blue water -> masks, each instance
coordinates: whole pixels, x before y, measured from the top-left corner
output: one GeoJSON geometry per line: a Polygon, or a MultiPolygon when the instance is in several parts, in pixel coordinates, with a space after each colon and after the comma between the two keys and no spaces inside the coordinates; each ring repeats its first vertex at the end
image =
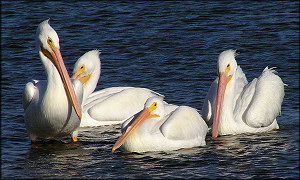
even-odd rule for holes
{"type": "Polygon", "coordinates": [[[269,1],[263,2],[237,0],[232,2],[214,1],[137,1],[128,3],[119,1],[103,1],[57,2],[1,1],[1,178],[162,178],[227,178],[299,178],[299,1],[269,1]],[[169,103],[189,106],[200,109],[211,82],[216,78],[216,64],[218,55],[223,51],[229,49],[236,49],[240,54],[236,59],[246,75],[249,81],[258,76],[266,66],[277,67],[278,74],[287,85],[281,114],[277,119],[281,130],[260,134],[247,134],[223,136],[214,141],[207,135],[207,146],[182,150],[166,152],[133,153],[111,152],[111,148],[120,134],[120,125],[80,129],[79,143],[71,144],[68,138],[57,140],[39,142],[35,148],[31,148],[24,124],[24,114],[21,97],[25,84],[32,79],[46,79],[43,67],[35,46],[35,32],[38,24],[48,18],[60,37],[61,52],[67,68],[70,74],[76,60],[87,51],[94,49],[101,49],[102,73],[97,89],[119,86],[145,87],[165,95],[165,100],[169,103]]]}

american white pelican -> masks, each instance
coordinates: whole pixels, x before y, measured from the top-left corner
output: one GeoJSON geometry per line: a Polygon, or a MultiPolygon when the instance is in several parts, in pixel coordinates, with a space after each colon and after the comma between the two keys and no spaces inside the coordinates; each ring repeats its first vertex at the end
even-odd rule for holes
{"type": "Polygon", "coordinates": [[[99,55],[100,55],[100,51],[98,50],[93,50],[87,52],[78,59],[74,66],[72,78],[74,79],[78,79],[83,85],[84,90],[83,94],[83,98],[84,100],[83,104],[88,103],[87,101],[88,97],[92,94],[96,87],[101,73],[101,63],[99,55]]]}
{"type": "Polygon", "coordinates": [[[142,110],[147,99],[154,96],[163,97],[162,95],[151,90],[145,88],[123,87],[114,87],[108,88],[95,92],[93,92],[95,89],[100,76],[101,68],[101,64],[99,56],[100,52],[97,50],[93,50],[86,53],[81,57],[78,60],[75,64],[73,71],[73,78],[80,80],[83,85],[84,92],[83,99],[83,113],[81,122],[80,127],[95,126],[118,124],[122,123],[127,119],[131,117],[138,112],[142,110]]]}
{"type": "Polygon", "coordinates": [[[26,84],[23,94],[23,105],[25,112],[25,123],[31,142],[34,143],[37,138],[48,139],[60,138],[69,135],[71,135],[73,142],[77,141],[77,128],[80,126],[81,112],[80,106],[82,101],[83,88],[81,83],[77,80],[71,81],[65,66],[60,52],[59,39],[55,30],[49,25],[48,20],[44,20],[39,26],[36,34],[37,46],[41,60],[45,68],[47,76],[47,80],[37,81],[39,80],[34,80],[26,84]]]}
{"type": "Polygon", "coordinates": [[[256,78],[249,84],[241,68],[237,64],[235,57],[236,55],[235,50],[228,50],[223,52],[219,55],[217,67],[219,76],[211,85],[203,105],[202,112],[203,118],[207,121],[208,125],[212,125],[212,137],[215,138],[219,135],[223,135],[245,133],[249,133],[264,132],[279,128],[276,119],[276,117],[280,114],[281,106],[284,96],[284,84],[279,76],[275,74],[276,71],[271,68],[266,67],[258,78],[256,78]]]}
{"type": "Polygon", "coordinates": [[[125,151],[134,152],[159,151],[164,151],[175,150],[183,148],[189,148],[206,145],[205,139],[208,129],[207,125],[196,109],[186,106],[179,106],[168,104],[158,97],[151,97],[146,101],[144,110],[136,114],[134,118],[129,119],[122,124],[122,134],[111,150],[114,151],[120,147],[125,151]]]}

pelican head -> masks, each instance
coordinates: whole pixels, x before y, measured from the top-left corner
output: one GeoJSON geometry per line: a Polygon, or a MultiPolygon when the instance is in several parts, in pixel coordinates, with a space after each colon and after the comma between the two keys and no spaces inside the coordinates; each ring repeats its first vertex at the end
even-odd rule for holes
{"type": "Polygon", "coordinates": [[[36,34],[36,39],[37,37],[36,43],[37,41],[37,47],[39,51],[40,49],[40,48],[44,51],[52,52],[52,50],[54,47],[58,49],[60,49],[59,40],[58,36],[56,32],[49,24],[49,19],[45,20],[46,21],[41,22],[37,29],[36,34]]]}
{"type": "Polygon", "coordinates": [[[162,117],[164,117],[164,108],[162,99],[157,97],[150,97],[146,102],[144,108],[138,116],[133,120],[131,125],[127,128],[125,133],[119,138],[115,144],[112,149],[112,151],[114,151],[120,147],[130,135],[132,133],[144,122],[149,119],[154,120],[158,120],[162,117]]]}
{"type": "MultiPolygon", "coordinates": [[[[52,72],[53,66],[56,68],[64,85],[65,90],[69,100],[70,100],[80,120],[81,118],[81,113],[79,104],[74,91],[73,86],[72,84],[61,55],[60,51],[59,40],[58,36],[56,32],[49,24],[49,19],[42,22],[37,29],[36,35],[37,41],[37,47],[39,51],[39,54],[48,72],[52,72]]],[[[52,78],[52,74],[48,75],[48,80],[52,78]]]]}
{"type": "Polygon", "coordinates": [[[74,79],[78,79],[83,85],[84,89],[84,96],[83,94],[84,99],[95,90],[98,81],[100,76],[101,70],[101,63],[100,58],[99,56],[101,52],[98,50],[94,50],[87,52],[82,56],[78,59],[74,66],[72,78],[74,79]]]}
{"type": "Polygon", "coordinates": [[[221,114],[223,101],[226,88],[226,87],[228,83],[232,78],[237,68],[237,63],[235,59],[236,54],[237,55],[235,50],[230,49],[230,50],[223,51],[219,56],[217,66],[219,78],[218,84],[217,95],[216,99],[214,115],[212,131],[212,137],[215,138],[218,136],[218,132],[219,128],[221,114]]]}
{"type": "Polygon", "coordinates": [[[147,119],[154,118],[154,120],[159,119],[158,117],[164,117],[165,112],[164,110],[164,106],[162,98],[158,97],[152,97],[148,98],[146,102],[145,101],[144,109],[149,109],[150,113],[151,116],[147,119]]]}
{"type": "Polygon", "coordinates": [[[218,73],[220,76],[220,73],[226,73],[228,77],[234,74],[237,68],[237,63],[235,59],[236,54],[237,56],[236,50],[233,50],[232,49],[224,51],[219,55],[217,65],[218,73]]]}

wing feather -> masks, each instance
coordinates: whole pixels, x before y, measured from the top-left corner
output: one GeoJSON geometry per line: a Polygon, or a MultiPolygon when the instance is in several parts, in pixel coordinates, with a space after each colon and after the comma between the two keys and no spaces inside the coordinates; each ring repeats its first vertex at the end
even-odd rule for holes
{"type": "Polygon", "coordinates": [[[176,109],[162,125],[160,129],[162,133],[166,138],[174,140],[187,140],[201,137],[205,137],[207,132],[208,128],[205,122],[197,111],[196,109],[186,106],[181,106],[176,109]]]}
{"type": "Polygon", "coordinates": [[[23,104],[23,109],[26,110],[28,106],[29,106],[33,99],[35,97],[38,90],[38,87],[37,89],[36,84],[40,81],[34,80],[32,82],[28,82],[25,86],[25,88],[23,92],[22,98],[23,104]]]}
{"type": "Polygon", "coordinates": [[[146,101],[149,97],[156,96],[163,96],[155,92],[145,88],[127,88],[119,92],[109,95],[107,95],[91,103],[94,105],[89,106],[88,112],[93,119],[100,121],[122,121],[132,116],[143,109],[146,101]]]}
{"type": "Polygon", "coordinates": [[[218,83],[218,79],[220,78],[216,78],[211,85],[205,98],[203,105],[202,110],[201,112],[202,116],[208,125],[209,126],[211,126],[213,122],[213,115],[216,98],[218,83]]]}
{"type": "Polygon", "coordinates": [[[132,88],[130,87],[109,87],[111,88],[106,88],[92,93],[92,94],[88,96],[87,100],[85,100],[84,105],[88,104],[93,101],[97,100],[98,102],[102,101],[107,98],[113,94],[118,93],[126,89],[132,88]]]}
{"type": "MultiPolygon", "coordinates": [[[[273,68],[269,69],[266,67],[260,76],[255,84],[255,92],[253,93],[253,97],[249,105],[243,114],[242,118],[249,126],[258,128],[261,127],[266,127],[272,124],[276,117],[280,114],[282,101],[284,96],[284,84],[280,77],[274,73],[277,72],[273,68]]],[[[244,90],[247,91],[247,89],[244,90]]]]}

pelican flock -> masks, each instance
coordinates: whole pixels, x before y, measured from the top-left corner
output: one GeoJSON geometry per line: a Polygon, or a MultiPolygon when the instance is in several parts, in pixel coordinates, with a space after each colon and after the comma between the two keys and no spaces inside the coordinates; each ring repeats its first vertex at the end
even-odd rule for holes
{"type": "Polygon", "coordinates": [[[83,88],[81,83],[77,80],[71,81],[65,66],[60,52],[59,39],[57,33],[49,24],[49,20],[45,20],[37,27],[36,38],[39,55],[46,71],[47,76],[47,80],[34,80],[26,84],[23,94],[23,107],[25,111],[25,123],[32,145],[36,140],[37,138],[46,139],[53,139],[63,137],[70,135],[73,141],[77,141],[78,128],[80,124],[81,114],[81,106],[83,94],[83,88]]]}
{"type": "Polygon", "coordinates": [[[119,148],[125,151],[133,152],[164,151],[175,150],[206,145],[205,138],[208,131],[208,126],[212,126],[212,137],[216,138],[220,135],[265,132],[279,128],[276,118],[280,113],[284,95],[284,83],[273,68],[266,67],[260,76],[248,83],[245,75],[235,59],[236,51],[231,49],[223,52],[219,55],[217,65],[218,77],[212,83],[205,98],[202,109],[202,116],[192,107],[168,104],[163,100],[164,96],[146,88],[122,87],[113,87],[94,92],[101,74],[100,50],[93,50],[86,53],[75,63],[71,80],[64,64],[60,51],[59,38],[56,32],[49,24],[49,19],[39,23],[36,33],[36,40],[40,58],[46,70],[47,80],[34,80],[26,84],[23,94],[23,106],[25,113],[25,125],[32,144],[38,139],[54,139],[67,136],[71,136],[73,142],[77,141],[78,127],[109,125],[123,123],[121,130],[122,134],[114,145],[112,151],[119,148]]]}
{"type": "Polygon", "coordinates": [[[74,66],[72,78],[80,80],[83,85],[84,92],[83,95],[83,113],[81,121],[80,127],[109,125],[121,123],[143,109],[144,104],[149,97],[162,97],[164,96],[146,88],[124,87],[113,87],[94,92],[101,74],[101,62],[99,57],[100,53],[98,50],[93,50],[86,53],[78,59],[74,66]]]}
{"type": "Polygon", "coordinates": [[[123,151],[136,152],[159,151],[167,151],[206,145],[205,139],[208,129],[207,125],[196,109],[186,106],[179,106],[168,104],[158,97],[151,97],[146,102],[143,110],[135,115],[133,118],[129,119],[122,124],[122,134],[111,150],[114,151],[120,147],[123,151]]]}
{"type": "Polygon", "coordinates": [[[224,135],[246,133],[253,133],[270,131],[279,128],[276,118],[281,112],[281,106],[284,96],[284,85],[285,85],[274,69],[266,67],[260,76],[249,83],[248,82],[245,75],[235,59],[236,54],[235,50],[228,50],[223,52],[219,56],[217,66],[219,76],[215,80],[210,87],[203,104],[202,113],[203,118],[207,121],[208,125],[212,125],[212,137],[215,138],[219,135],[224,135]]]}

